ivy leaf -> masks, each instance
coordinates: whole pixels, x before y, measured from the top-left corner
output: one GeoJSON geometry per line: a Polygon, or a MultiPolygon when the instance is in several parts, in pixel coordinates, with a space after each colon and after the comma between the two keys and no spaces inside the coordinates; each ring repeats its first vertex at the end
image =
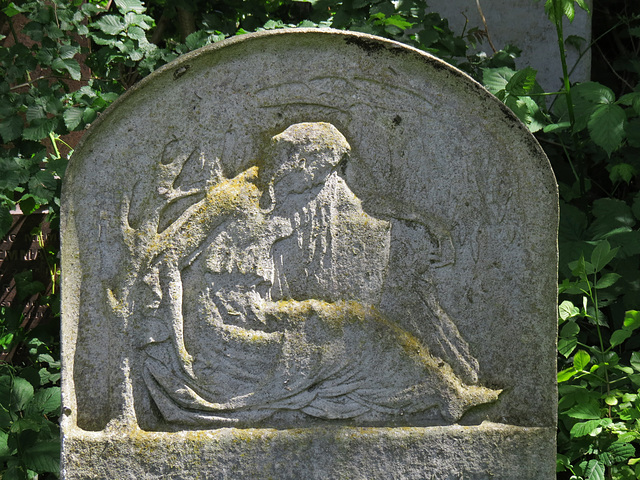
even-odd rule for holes
{"type": "Polygon", "coordinates": [[[633,227],[636,223],[632,210],[627,203],[621,200],[604,198],[605,199],[599,199],[593,202],[593,213],[596,218],[590,226],[589,231],[594,239],[602,238],[613,231],[621,227],[633,227]]]}
{"type": "Polygon", "coordinates": [[[598,105],[588,120],[588,127],[591,138],[595,143],[606,151],[609,157],[614,150],[620,147],[625,136],[626,115],[624,111],[620,106],[614,104],[598,105]]]}

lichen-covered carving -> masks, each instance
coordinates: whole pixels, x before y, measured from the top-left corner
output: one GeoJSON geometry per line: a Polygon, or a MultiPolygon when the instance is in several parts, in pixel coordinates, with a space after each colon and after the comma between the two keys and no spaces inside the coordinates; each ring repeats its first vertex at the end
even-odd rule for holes
{"type": "Polygon", "coordinates": [[[157,413],[154,419],[130,411],[131,419],[150,429],[209,428],[217,426],[295,426],[331,420],[361,425],[391,425],[399,423],[448,424],[458,421],[469,408],[497,400],[500,391],[478,385],[478,363],[450,317],[438,303],[429,270],[452,264],[456,259],[447,229],[417,214],[372,215],[366,211],[341,174],[351,149],[343,135],[329,123],[296,123],[272,139],[261,163],[227,179],[216,161],[208,162],[194,152],[174,152],[176,145],[168,144],[159,163],[158,202],[146,220],[133,223],[129,208],[135,197],[123,204],[123,237],[130,250],[130,260],[109,289],[113,313],[132,322],[133,346],[143,351],[143,365],[131,365],[135,399],[146,399],[157,413]],[[182,189],[182,172],[195,162],[206,173],[204,185],[182,189]]]}

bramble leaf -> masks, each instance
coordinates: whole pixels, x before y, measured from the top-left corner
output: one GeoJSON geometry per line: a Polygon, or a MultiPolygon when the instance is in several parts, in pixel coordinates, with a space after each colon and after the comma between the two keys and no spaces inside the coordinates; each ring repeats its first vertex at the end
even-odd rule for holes
{"type": "Polygon", "coordinates": [[[537,71],[530,67],[525,68],[525,69],[515,72],[504,87],[507,93],[514,95],[528,95],[532,90],[535,87],[537,71]]]}
{"type": "Polygon", "coordinates": [[[624,111],[620,106],[614,104],[598,105],[591,115],[588,122],[588,127],[591,138],[595,143],[606,151],[609,156],[612,152],[620,147],[625,136],[626,115],[624,111]]]}
{"type": "Polygon", "coordinates": [[[612,182],[615,183],[620,181],[624,181],[625,183],[629,184],[637,172],[634,166],[627,163],[620,163],[612,166],[611,168],[609,177],[612,182]]]}

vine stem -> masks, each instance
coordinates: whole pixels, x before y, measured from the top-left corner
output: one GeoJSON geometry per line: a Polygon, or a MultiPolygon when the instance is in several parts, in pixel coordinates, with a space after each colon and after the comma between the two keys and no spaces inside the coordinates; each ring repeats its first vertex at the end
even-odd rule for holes
{"type": "Polygon", "coordinates": [[[552,0],[554,11],[554,20],[557,36],[563,73],[564,88],[564,92],[567,98],[567,104],[570,122],[573,128],[575,124],[575,116],[573,108],[573,104],[571,94],[569,75],[564,44],[563,25],[563,15],[560,2],[559,0],[552,0]]]}

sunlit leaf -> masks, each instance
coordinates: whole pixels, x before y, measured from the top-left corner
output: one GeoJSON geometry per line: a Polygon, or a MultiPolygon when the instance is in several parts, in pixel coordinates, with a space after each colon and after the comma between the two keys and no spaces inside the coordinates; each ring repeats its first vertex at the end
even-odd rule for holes
{"type": "Polygon", "coordinates": [[[574,356],[573,364],[576,370],[584,370],[591,358],[587,352],[583,350],[579,350],[574,356]]]}
{"type": "Polygon", "coordinates": [[[621,344],[631,336],[632,331],[627,329],[620,329],[613,332],[610,339],[610,346],[614,347],[621,344]]]}

